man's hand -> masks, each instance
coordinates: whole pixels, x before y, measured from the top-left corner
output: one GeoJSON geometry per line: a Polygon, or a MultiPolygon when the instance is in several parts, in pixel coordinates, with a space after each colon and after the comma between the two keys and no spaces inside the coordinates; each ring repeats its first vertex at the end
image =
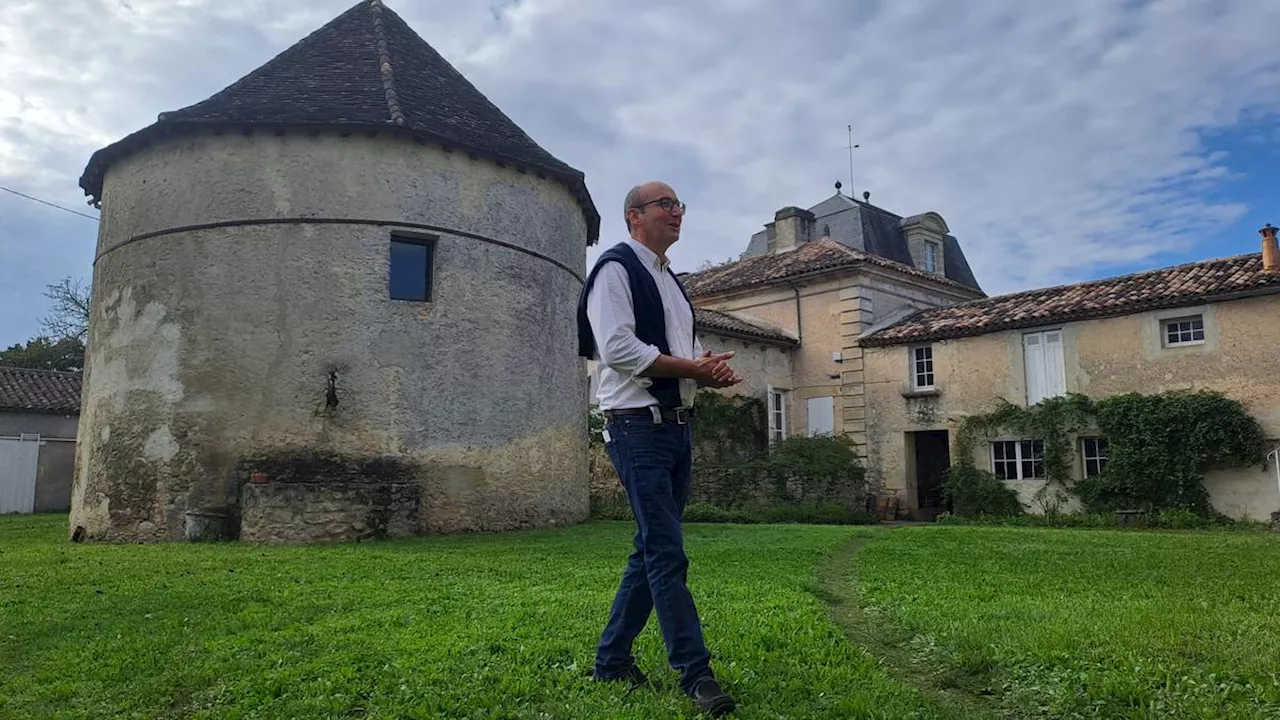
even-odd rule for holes
{"type": "Polygon", "coordinates": [[[727,365],[726,361],[734,356],[733,352],[718,353],[708,350],[699,360],[695,361],[698,371],[695,378],[700,386],[716,388],[723,388],[737,384],[742,381],[741,377],[727,365]]]}

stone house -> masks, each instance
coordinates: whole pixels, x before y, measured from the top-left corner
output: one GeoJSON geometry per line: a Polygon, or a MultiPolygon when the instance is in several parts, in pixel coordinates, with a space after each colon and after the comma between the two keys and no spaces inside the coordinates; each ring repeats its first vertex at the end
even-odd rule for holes
{"type": "MultiPolygon", "coordinates": [[[[1274,252],[1274,228],[1264,229],[1264,252],[1209,260],[1077,284],[1033,290],[922,311],[898,322],[879,323],[860,338],[867,379],[867,463],[916,515],[930,518],[942,509],[939,474],[950,464],[958,421],[971,414],[988,412],[998,397],[1023,407],[1068,392],[1099,398],[1129,392],[1156,393],[1179,389],[1211,389],[1240,401],[1260,423],[1269,438],[1280,438],[1280,388],[1275,383],[1280,332],[1280,272],[1274,252]]],[[[1031,511],[1041,511],[1033,497],[1045,484],[1041,438],[996,437],[973,448],[975,462],[1015,488],[1031,511]]],[[[1214,509],[1231,517],[1263,519],[1280,508],[1275,466],[1209,473],[1205,481],[1214,509]]],[[[1099,472],[1107,465],[1107,438],[1079,436],[1072,471],[1077,479],[1099,472]]]]}
{"type": "Polygon", "coordinates": [[[588,516],[587,449],[583,425],[585,380],[576,352],[575,304],[583,283],[587,247],[597,242],[600,219],[580,172],[545,151],[380,0],[362,1],[203,102],[170,112],[92,156],[79,183],[101,210],[70,531],[91,540],[158,541],[222,537],[252,540],[335,540],[432,532],[491,531],[572,523],[588,516]]]}
{"type": "MultiPolygon", "coordinates": [[[[743,382],[732,388],[717,392],[746,395],[763,399],[770,381],[789,378],[792,371],[792,352],[798,345],[797,339],[785,330],[762,322],[756,322],[730,313],[694,307],[695,331],[706,349],[735,352],[733,367],[743,375],[743,382]]],[[[588,390],[588,404],[594,407],[598,405],[597,391],[598,385],[597,364],[595,360],[587,360],[588,390]]]]}
{"type": "Polygon", "coordinates": [[[64,512],[69,509],[74,466],[75,447],[81,391],[81,373],[6,367],[0,367],[0,513],[64,512]]]}
{"type": "Polygon", "coordinates": [[[863,455],[867,445],[867,381],[859,338],[873,323],[904,317],[921,309],[943,306],[985,297],[969,267],[959,243],[937,212],[905,217],[842,194],[837,183],[836,194],[807,209],[785,206],[753,237],[737,261],[680,276],[698,310],[783,330],[795,343],[787,352],[789,363],[762,363],[744,348],[733,363],[745,376],[746,383],[728,390],[766,399],[771,440],[798,434],[842,433],[849,436],[863,455]]]}

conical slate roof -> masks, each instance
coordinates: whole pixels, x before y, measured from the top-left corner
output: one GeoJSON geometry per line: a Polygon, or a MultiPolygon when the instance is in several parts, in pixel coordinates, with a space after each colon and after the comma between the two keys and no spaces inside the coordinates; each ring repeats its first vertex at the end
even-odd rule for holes
{"type": "Polygon", "coordinates": [[[236,82],[206,100],[172,112],[161,113],[157,122],[93,154],[79,184],[95,203],[101,199],[103,179],[109,165],[135,149],[165,134],[191,132],[200,128],[270,126],[276,128],[340,127],[401,129],[422,138],[475,153],[505,164],[561,180],[575,193],[587,221],[589,244],[598,240],[599,217],[585,185],[584,174],[546,152],[380,0],[364,0],[236,82]]]}

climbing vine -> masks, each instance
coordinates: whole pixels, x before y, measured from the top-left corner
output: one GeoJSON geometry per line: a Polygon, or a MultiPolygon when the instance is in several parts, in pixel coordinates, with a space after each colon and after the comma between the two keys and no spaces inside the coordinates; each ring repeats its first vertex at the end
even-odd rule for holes
{"type": "Polygon", "coordinates": [[[1265,456],[1265,436],[1260,426],[1239,402],[1212,391],[1195,392],[1173,391],[1155,395],[1129,393],[1095,401],[1077,393],[1048,399],[1027,408],[1001,400],[993,411],[964,419],[957,432],[958,470],[952,473],[951,492],[974,494],[981,485],[980,471],[973,467],[973,448],[979,440],[1003,432],[1042,441],[1046,482],[1036,498],[1050,510],[1069,493],[1076,495],[1091,511],[1102,511],[1126,508],[1149,510],[1169,508],[1189,510],[1203,514],[1209,511],[1208,495],[1202,483],[1206,471],[1262,463],[1265,456]],[[1083,431],[1095,431],[1108,440],[1108,463],[1102,474],[1076,481],[1072,471],[1076,437],[1083,431]]]}
{"type": "Polygon", "coordinates": [[[725,395],[717,392],[701,391],[696,394],[694,405],[697,419],[693,427],[693,439],[700,461],[710,464],[721,464],[754,460],[767,453],[768,445],[767,411],[763,399],[741,395],[725,395]]]}
{"type": "Polygon", "coordinates": [[[972,462],[973,446],[979,436],[990,436],[1002,431],[1015,433],[1023,437],[1043,440],[1043,459],[1047,480],[1065,486],[1069,485],[1072,478],[1073,436],[1091,425],[1093,410],[1092,400],[1076,393],[1065,396],[1050,398],[1030,407],[1022,407],[1001,399],[997,408],[989,414],[971,416],[962,423],[957,441],[963,450],[962,457],[972,462]]]}
{"type": "MultiPolygon", "coordinates": [[[[694,405],[697,417],[693,424],[694,483],[690,501],[725,510],[743,511],[773,517],[779,512],[808,517],[828,512],[849,520],[865,510],[865,470],[851,440],[844,436],[794,436],[769,443],[767,408],[762,398],[703,391],[698,392],[694,405]]],[[[608,462],[599,438],[604,418],[594,410],[587,420],[601,468],[608,462]]]]}

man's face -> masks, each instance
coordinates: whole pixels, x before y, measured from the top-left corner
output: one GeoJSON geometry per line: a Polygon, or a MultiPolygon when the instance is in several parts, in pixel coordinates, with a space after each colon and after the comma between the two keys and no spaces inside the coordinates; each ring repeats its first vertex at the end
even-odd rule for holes
{"type": "Polygon", "coordinates": [[[640,197],[637,203],[640,207],[629,210],[633,229],[637,237],[667,247],[675,243],[679,238],[684,212],[684,207],[673,189],[663,183],[651,183],[641,189],[640,197]]]}

